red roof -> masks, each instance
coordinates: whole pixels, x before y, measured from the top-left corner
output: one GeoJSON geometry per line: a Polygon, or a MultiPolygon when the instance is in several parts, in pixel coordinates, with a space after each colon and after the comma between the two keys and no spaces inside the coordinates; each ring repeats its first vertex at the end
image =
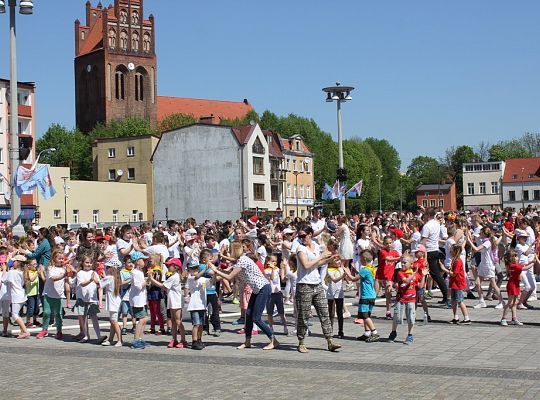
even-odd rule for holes
{"type": "Polygon", "coordinates": [[[79,55],[82,55],[103,47],[103,30],[102,13],[100,12],[97,17],[96,21],[90,28],[90,30],[85,40],[81,42],[81,46],[79,50],[79,55]]]}
{"type": "Polygon", "coordinates": [[[269,155],[272,157],[280,158],[284,158],[280,144],[281,140],[280,136],[274,132],[270,130],[262,130],[263,133],[267,139],[269,150],[269,155]]]}
{"type": "Polygon", "coordinates": [[[223,119],[233,120],[245,117],[248,112],[253,111],[253,107],[246,100],[242,102],[225,101],[201,99],[159,96],[157,98],[157,113],[158,121],[162,120],[170,114],[177,113],[190,114],[197,118],[214,117],[218,122],[223,119]]]}
{"type": "Polygon", "coordinates": [[[524,158],[510,159],[506,160],[505,170],[503,178],[503,183],[514,183],[521,182],[522,178],[524,182],[531,181],[540,181],[540,177],[536,176],[536,172],[540,169],[540,157],[536,157],[532,158],[524,158]]]}
{"type": "Polygon", "coordinates": [[[242,125],[244,126],[239,126],[231,129],[232,130],[241,146],[247,143],[248,139],[250,136],[256,125],[242,125]]]}

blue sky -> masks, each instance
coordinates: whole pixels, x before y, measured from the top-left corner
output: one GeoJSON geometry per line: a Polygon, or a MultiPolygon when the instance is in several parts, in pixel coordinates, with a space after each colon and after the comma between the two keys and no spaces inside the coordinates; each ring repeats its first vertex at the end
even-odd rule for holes
{"type": "MultiPolygon", "coordinates": [[[[540,114],[540,0],[464,0],[443,1],[423,0],[345,0],[335,1],[313,0],[235,1],[211,0],[145,0],[146,13],[153,13],[157,21],[158,93],[164,95],[241,101],[247,97],[259,113],[268,109],[280,115],[292,113],[313,118],[323,129],[336,135],[335,104],[326,103],[321,88],[338,81],[355,87],[354,100],[343,107],[344,137],[375,137],[388,139],[400,152],[403,170],[416,155],[442,156],[448,146],[464,144],[475,146],[482,141],[490,142],[521,136],[525,131],[539,132],[540,114]]],[[[73,29],[75,18],[84,19],[85,0],[35,0],[35,15],[18,17],[19,80],[34,80],[37,84],[37,125],[38,137],[53,122],[74,127],[73,29]]],[[[9,78],[8,17],[6,13],[0,17],[0,75],[9,78]]]]}

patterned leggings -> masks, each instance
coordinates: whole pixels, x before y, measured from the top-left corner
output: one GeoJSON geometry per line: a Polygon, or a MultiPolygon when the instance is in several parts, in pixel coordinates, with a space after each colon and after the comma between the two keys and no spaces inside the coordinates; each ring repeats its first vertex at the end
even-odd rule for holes
{"type": "Polygon", "coordinates": [[[329,317],[328,304],[325,291],[321,284],[306,284],[298,283],[296,291],[296,299],[295,297],[297,312],[297,336],[299,340],[304,340],[308,328],[307,324],[311,314],[311,306],[313,305],[320,321],[323,333],[326,339],[332,338],[332,328],[329,317]]]}

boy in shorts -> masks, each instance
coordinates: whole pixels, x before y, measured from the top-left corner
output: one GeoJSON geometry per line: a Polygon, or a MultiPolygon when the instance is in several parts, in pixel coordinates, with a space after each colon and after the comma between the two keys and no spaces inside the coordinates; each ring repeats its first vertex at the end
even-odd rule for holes
{"type": "Polygon", "coordinates": [[[396,303],[394,307],[392,330],[388,338],[391,343],[397,338],[397,324],[402,324],[404,315],[406,316],[408,325],[408,333],[404,344],[413,344],[413,333],[416,315],[415,309],[416,305],[416,285],[419,284],[422,286],[426,275],[430,272],[426,267],[417,273],[412,269],[413,257],[409,255],[405,255],[402,259],[401,264],[401,268],[398,275],[396,284],[397,288],[396,303]]]}
{"type": "Polygon", "coordinates": [[[348,277],[351,282],[355,282],[360,281],[359,288],[358,318],[363,319],[365,332],[362,336],[357,337],[358,341],[374,342],[378,341],[380,336],[379,336],[371,317],[376,298],[375,283],[375,272],[372,264],[373,260],[373,256],[370,250],[363,250],[360,254],[361,267],[357,275],[353,276],[346,267],[344,272],[348,277]]]}
{"type": "Polygon", "coordinates": [[[145,307],[147,303],[147,286],[150,278],[145,277],[144,270],[146,257],[142,252],[135,251],[130,256],[134,266],[132,273],[132,279],[131,288],[129,296],[129,301],[134,317],[138,319],[135,327],[134,336],[134,341],[132,344],[132,349],[143,349],[149,345],[143,340],[144,328],[148,319],[145,307]]]}
{"type": "Polygon", "coordinates": [[[209,279],[202,276],[210,269],[207,264],[203,270],[199,271],[199,263],[192,263],[188,265],[188,276],[186,284],[190,296],[187,308],[191,315],[192,329],[192,350],[202,350],[205,346],[202,342],[203,325],[205,320],[207,305],[207,300],[206,287],[209,279]]]}
{"type": "Polygon", "coordinates": [[[121,334],[126,336],[127,332],[127,327],[128,314],[131,318],[133,330],[135,326],[135,319],[132,312],[129,300],[132,279],[133,263],[131,260],[131,256],[129,254],[124,256],[124,268],[120,272],[121,281],[120,294],[122,300],[120,310],[122,317],[122,327],[121,334]]]}

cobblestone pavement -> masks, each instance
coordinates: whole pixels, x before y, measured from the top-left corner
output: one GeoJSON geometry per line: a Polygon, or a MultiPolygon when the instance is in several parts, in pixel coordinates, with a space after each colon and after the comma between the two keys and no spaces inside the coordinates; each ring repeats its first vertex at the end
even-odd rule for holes
{"type": "MultiPolygon", "coordinates": [[[[77,331],[67,331],[64,343],[52,339],[18,341],[14,339],[0,339],[0,358],[4,367],[0,376],[6,395],[15,399],[38,398],[47,390],[46,398],[204,398],[208,399],[275,398],[347,399],[352,398],[396,399],[463,398],[478,399],[497,398],[540,399],[540,344],[538,340],[540,321],[540,309],[520,311],[518,315],[525,325],[521,327],[499,327],[500,310],[495,310],[493,301],[488,309],[469,309],[473,324],[469,326],[454,326],[447,323],[452,317],[450,310],[433,307],[430,312],[435,321],[425,326],[419,324],[416,328],[414,344],[407,346],[400,342],[361,343],[355,340],[363,328],[346,319],[345,340],[335,340],[344,346],[339,353],[326,352],[318,321],[314,320],[313,335],[305,340],[310,352],[304,355],[296,352],[296,337],[279,335],[283,326],[276,325],[281,350],[266,352],[261,349],[267,340],[263,335],[253,336],[254,348],[241,351],[235,348],[244,338],[235,332],[231,323],[233,317],[223,317],[223,335],[219,338],[205,337],[207,348],[198,352],[188,349],[166,349],[168,337],[147,335],[146,339],[154,346],[140,351],[131,350],[128,346],[116,348],[74,343],[72,337],[77,331]]],[[[376,326],[383,338],[389,334],[391,321],[376,319],[376,326]]],[[[399,326],[397,339],[403,341],[407,326],[399,326]]],[[[228,304],[224,306],[226,312],[236,312],[236,307],[228,304]]],[[[375,314],[384,315],[384,309],[379,305],[375,314]]]]}

